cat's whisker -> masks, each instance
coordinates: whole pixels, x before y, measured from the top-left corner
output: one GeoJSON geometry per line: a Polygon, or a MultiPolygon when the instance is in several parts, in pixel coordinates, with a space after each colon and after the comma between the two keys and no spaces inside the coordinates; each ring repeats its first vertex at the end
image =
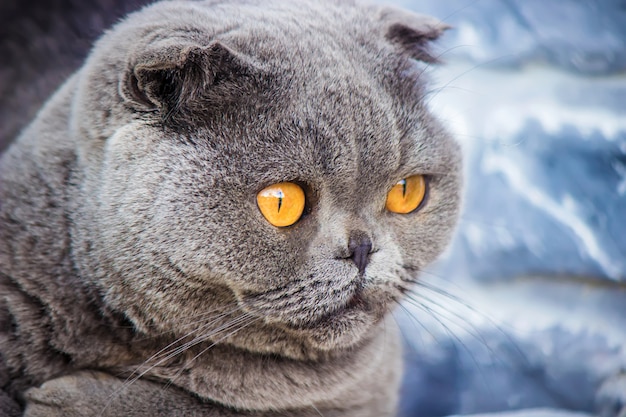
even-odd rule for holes
{"type": "MultiPolygon", "coordinates": [[[[195,346],[208,340],[235,326],[236,326],[250,318],[252,316],[248,313],[244,313],[244,314],[227,323],[222,325],[215,329],[210,333],[201,336],[191,341],[176,349],[175,351],[168,355],[168,359],[190,349],[195,346]]],[[[221,341],[223,338],[217,340],[221,341]]]]}
{"type": "Polygon", "coordinates": [[[477,64],[463,71],[452,78],[442,85],[436,88],[427,91],[422,98],[423,98],[425,105],[429,108],[432,102],[441,92],[451,88],[451,84],[472,72],[483,67],[488,66],[498,61],[509,58],[513,56],[513,54],[508,54],[506,55],[502,55],[497,57],[477,64]]]}
{"type": "MultiPolygon", "coordinates": [[[[232,331],[227,334],[216,340],[189,360],[189,363],[193,363],[197,359],[203,354],[227,338],[233,335],[252,324],[260,319],[259,317],[255,317],[248,313],[245,314],[231,322],[227,328],[223,329],[224,331],[233,328],[231,327],[239,326],[232,331]],[[240,326],[241,323],[246,323],[240,326]]],[[[176,379],[178,379],[183,372],[185,368],[181,368],[168,382],[163,385],[162,391],[165,391],[168,387],[172,385],[176,379]]],[[[216,336],[213,333],[212,336],[216,336]]]]}
{"type": "MultiPolygon", "coordinates": [[[[502,332],[502,335],[508,335],[508,333],[501,329],[499,324],[495,322],[493,318],[469,303],[467,300],[449,291],[421,279],[416,279],[413,283],[419,287],[424,288],[449,300],[454,301],[465,308],[478,315],[487,321],[502,332]]],[[[428,275],[438,279],[445,279],[440,276],[432,272],[425,269],[418,269],[420,274],[428,275]]],[[[455,285],[452,281],[445,280],[448,285],[455,285]]],[[[463,289],[457,286],[458,290],[463,290],[463,289]]],[[[410,289],[413,293],[416,289],[410,289]]]]}
{"type": "MultiPolygon", "coordinates": [[[[421,334],[420,330],[424,331],[434,340],[439,344],[439,340],[435,334],[422,323],[418,319],[410,310],[405,307],[401,301],[395,301],[399,307],[409,319],[413,325],[416,330],[418,330],[418,334],[421,334]]],[[[407,343],[407,345],[412,346],[411,340],[406,335],[402,330],[401,333],[407,343]]],[[[403,327],[398,322],[396,317],[392,314],[392,315],[398,324],[400,329],[403,330],[403,327]]]]}
{"type": "MultiPolygon", "coordinates": [[[[210,321],[206,323],[202,326],[192,331],[185,334],[169,344],[154,354],[143,363],[146,364],[153,360],[157,358],[162,354],[168,349],[174,346],[185,339],[197,333],[201,332],[205,329],[213,324],[217,321],[235,312],[241,308],[238,306],[231,310],[224,312],[215,317],[210,321]]],[[[218,311],[220,309],[216,309],[212,312],[218,311]]],[[[200,322],[204,320],[199,320],[196,322],[200,322]]],[[[132,372],[131,376],[135,373],[136,372],[132,372]]],[[[203,313],[202,316],[206,316],[203,313]]]]}
{"type": "MultiPolygon", "coordinates": [[[[461,345],[465,347],[466,351],[473,356],[467,345],[461,339],[454,330],[449,327],[443,320],[448,321],[461,329],[479,342],[484,346],[495,356],[497,356],[478,327],[455,309],[445,305],[443,302],[428,296],[414,287],[402,284],[397,287],[403,292],[406,302],[426,312],[437,321],[442,328],[461,345]]],[[[465,300],[438,287],[420,280],[413,276],[407,277],[402,280],[427,290],[434,295],[442,298],[449,302],[451,301],[471,311],[478,313],[482,318],[486,315],[480,312],[465,300]]],[[[414,325],[417,324],[431,336],[433,340],[438,341],[437,337],[422,323],[401,303],[399,303],[402,309],[407,315],[414,325]]],[[[416,266],[406,265],[401,265],[405,269],[414,272],[421,272],[430,273],[416,266]]],[[[501,329],[491,320],[488,321],[500,332],[506,335],[510,341],[510,336],[501,329]]]]}
{"type": "MultiPolygon", "coordinates": [[[[491,393],[495,393],[492,383],[493,381],[485,371],[484,366],[477,358],[477,351],[469,346],[466,342],[444,323],[442,319],[449,320],[451,319],[442,315],[440,311],[435,310],[422,303],[418,303],[422,310],[427,312],[432,317],[442,326],[447,334],[455,341],[454,346],[461,346],[471,361],[485,388],[491,393]]],[[[489,358],[497,360],[506,365],[505,359],[501,358],[500,354],[491,348],[491,347],[482,335],[477,336],[461,326],[465,332],[467,332],[477,339],[480,344],[489,351],[489,358]]],[[[458,323],[453,323],[459,327],[458,323]]]]}
{"type": "MultiPolygon", "coordinates": [[[[427,91],[425,95],[436,94],[444,90],[454,90],[460,92],[475,94],[479,94],[479,92],[475,90],[472,90],[467,88],[454,85],[448,85],[450,86],[435,88],[427,91]]],[[[439,120],[446,121],[450,121],[450,119],[439,118],[441,119],[439,120]]]]}
{"type": "MultiPolygon", "coordinates": [[[[181,324],[179,330],[184,331],[185,328],[190,327],[194,327],[198,324],[206,321],[206,317],[211,315],[223,309],[221,307],[217,307],[217,308],[191,316],[187,319],[194,319],[192,320],[186,321],[181,324]]],[[[166,331],[162,331],[151,333],[150,335],[146,335],[146,337],[135,339],[138,341],[145,341],[158,338],[172,333],[171,329],[166,331]]],[[[239,306],[231,311],[226,313],[221,313],[220,316],[227,314],[233,313],[239,309],[239,306]]],[[[197,329],[192,331],[195,332],[197,329]]],[[[187,336],[183,336],[183,338],[187,336]]]]}
{"type": "MultiPolygon", "coordinates": [[[[512,345],[516,352],[517,358],[527,364],[527,359],[524,353],[519,347],[517,342],[513,337],[510,332],[506,331],[503,327],[487,314],[469,303],[468,301],[450,292],[431,283],[426,282],[422,280],[415,280],[415,285],[445,299],[447,301],[451,301],[481,318],[487,322],[489,326],[497,332],[512,345]]],[[[476,325],[467,320],[467,317],[463,316],[459,313],[455,313],[449,308],[438,303],[435,304],[442,309],[448,314],[452,314],[463,322],[468,324],[476,331],[480,332],[476,325]]],[[[426,298],[424,294],[417,291],[414,287],[407,290],[411,294],[421,297],[434,304],[433,300],[426,298]]],[[[420,270],[420,273],[428,274],[438,278],[442,278],[434,274],[424,270],[420,270]]],[[[481,334],[481,339],[485,338],[481,334]]]]}
{"type": "MultiPolygon", "coordinates": [[[[248,313],[247,313],[234,319],[233,320],[214,329],[209,333],[199,336],[168,352],[153,365],[148,370],[148,371],[161,364],[173,358],[195,346],[219,334],[223,331],[228,329],[235,325],[239,324],[242,319],[247,317],[248,313]]],[[[199,331],[202,331],[219,319],[217,319],[212,322],[202,327],[199,331]]],[[[147,361],[143,363],[146,365],[147,361]]]]}
{"type": "Polygon", "coordinates": [[[459,336],[442,321],[438,313],[419,301],[411,300],[410,304],[423,311],[433,318],[444,330],[451,338],[455,340],[458,345],[463,347],[463,348],[469,357],[480,374],[487,387],[490,387],[490,383],[488,378],[484,373],[480,364],[472,350],[459,336]]]}
{"type": "MultiPolygon", "coordinates": [[[[158,366],[172,357],[170,354],[162,358],[152,365],[140,372],[139,371],[143,366],[148,364],[148,362],[156,358],[160,353],[184,339],[190,336],[190,334],[186,334],[175,341],[171,343],[160,351],[153,355],[136,368],[125,380],[122,387],[112,393],[107,402],[100,412],[99,416],[104,415],[104,413],[115,398],[123,393],[134,383],[158,366]]],[[[196,330],[200,331],[208,326],[208,324],[196,330]]]]}
{"type": "MultiPolygon", "coordinates": [[[[415,315],[410,312],[399,300],[394,300],[398,307],[398,309],[402,310],[404,316],[408,318],[413,326],[417,335],[419,335],[421,341],[424,346],[424,340],[421,335],[422,335],[421,331],[423,331],[430,335],[437,344],[439,341],[430,330],[419,321],[415,315]]],[[[392,310],[390,313],[397,325],[400,330],[400,334],[404,341],[404,345],[411,349],[413,352],[417,352],[412,339],[408,336],[406,331],[406,327],[402,325],[394,313],[397,310],[392,310]]]]}
{"type": "MultiPolygon", "coordinates": [[[[433,64],[436,64],[440,62],[442,57],[447,54],[457,49],[467,47],[471,47],[471,45],[460,44],[448,48],[444,50],[438,54],[434,55],[434,59],[433,62],[427,62],[422,64],[423,66],[421,70],[418,75],[418,78],[420,78],[428,71],[433,68],[433,64]]],[[[428,95],[428,92],[425,94],[428,95]]]]}
{"type": "MultiPolygon", "coordinates": [[[[467,316],[460,313],[450,306],[444,305],[441,301],[437,301],[433,298],[426,295],[421,290],[427,290],[433,295],[441,298],[471,312],[484,320],[504,337],[517,347],[509,332],[506,331],[488,315],[472,305],[465,299],[432,283],[430,283],[416,277],[412,277],[404,281],[414,284],[408,287],[402,286],[406,298],[410,301],[420,303],[420,299],[429,303],[430,305],[441,309],[440,315],[450,320],[457,319],[461,322],[470,326],[472,330],[462,326],[463,330],[478,340],[486,346],[488,346],[480,330],[475,324],[468,320],[467,316]]],[[[444,278],[439,276],[427,270],[416,267],[404,266],[406,269],[423,274],[430,275],[434,277],[449,282],[444,278]]]]}
{"type": "Polygon", "coordinates": [[[462,346],[466,349],[468,353],[472,353],[469,348],[452,329],[444,323],[438,313],[423,303],[418,300],[410,299],[405,300],[413,306],[421,310],[426,313],[431,317],[444,329],[447,334],[458,342],[462,346]]]}
{"type": "Polygon", "coordinates": [[[452,12],[441,19],[442,23],[447,21],[452,17],[462,12],[471,7],[472,7],[482,0],[475,0],[471,2],[469,2],[465,5],[453,11],[452,12]]]}
{"type": "MultiPolygon", "coordinates": [[[[490,347],[488,342],[477,327],[458,313],[455,312],[430,298],[420,294],[421,300],[414,296],[408,296],[407,301],[412,305],[417,306],[418,304],[426,309],[434,316],[448,321],[465,332],[487,348],[492,355],[496,355],[496,352],[490,347]]],[[[452,331],[448,326],[446,329],[452,331]]],[[[440,320],[439,323],[443,325],[443,324],[440,320]]]]}
{"type": "MultiPolygon", "coordinates": [[[[149,361],[156,358],[157,353],[147,360],[141,365],[137,367],[135,371],[128,377],[121,388],[112,393],[107,403],[100,413],[101,416],[114,399],[125,391],[135,382],[160,365],[218,334],[235,326],[252,316],[248,313],[244,314],[217,328],[205,335],[198,337],[167,353],[166,356],[160,358],[156,363],[152,364],[142,371],[138,372],[141,367],[148,364],[149,361]]],[[[196,330],[196,332],[204,330],[220,318],[218,318],[196,330]]],[[[210,346],[212,347],[217,343],[230,335],[230,334],[219,339],[210,346]]],[[[190,333],[179,339],[180,340],[190,336],[190,333]]],[[[176,342],[159,351],[162,352],[176,342]]],[[[231,311],[236,311],[241,308],[237,307],[231,311]]],[[[228,315],[228,312],[221,315],[224,317],[228,315]]],[[[179,372],[183,371],[182,367],[179,372]]],[[[249,322],[246,326],[250,324],[249,322]]]]}
{"type": "Polygon", "coordinates": [[[311,406],[317,413],[320,417],[324,417],[324,416],[318,408],[313,404],[311,404],[311,406]]]}

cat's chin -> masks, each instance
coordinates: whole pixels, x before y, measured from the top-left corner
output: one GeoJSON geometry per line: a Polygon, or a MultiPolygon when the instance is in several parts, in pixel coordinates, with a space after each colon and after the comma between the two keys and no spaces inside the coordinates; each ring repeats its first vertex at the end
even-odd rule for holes
{"type": "Polygon", "coordinates": [[[384,311],[380,308],[372,310],[372,304],[359,297],[333,312],[316,320],[294,324],[283,324],[287,331],[298,336],[306,338],[309,345],[316,349],[327,351],[350,348],[367,339],[370,334],[377,324],[381,322],[384,316],[384,311]]]}
{"type": "MultiPolygon", "coordinates": [[[[325,299],[326,303],[315,303],[308,299],[303,299],[299,302],[294,302],[290,300],[282,305],[278,302],[270,303],[268,298],[274,295],[270,293],[248,294],[239,298],[240,305],[244,311],[263,320],[269,326],[280,329],[298,340],[303,341],[310,348],[320,351],[329,351],[353,347],[368,337],[368,333],[381,321],[388,310],[388,305],[391,300],[390,295],[379,289],[372,289],[362,290],[351,285],[341,296],[335,295],[334,300],[331,295],[325,299]],[[344,298],[346,293],[351,294],[348,299],[344,298]]],[[[280,299],[289,299],[279,294],[280,299]]]]}

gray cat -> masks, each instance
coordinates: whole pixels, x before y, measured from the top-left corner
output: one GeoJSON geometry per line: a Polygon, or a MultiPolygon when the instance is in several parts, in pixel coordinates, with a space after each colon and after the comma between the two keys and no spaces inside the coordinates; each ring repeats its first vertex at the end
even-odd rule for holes
{"type": "Polygon", "coordinates": [[[240,416],[391,416],[395,413],[401,369],[398,332],[390,313],[415,281],[418,271],[440,254],[449,239],[459,208],[460,159],[458,146],[425,108],[423,70],[436,59],[428,46],[446,27],[435,20],[394,9],[331,1],[240,1],[160,2],[131,15],[98,40],[84,66],[61,87],[0,160],[0,409],[6,415],[49,416],[119,415],[240,416]]]}

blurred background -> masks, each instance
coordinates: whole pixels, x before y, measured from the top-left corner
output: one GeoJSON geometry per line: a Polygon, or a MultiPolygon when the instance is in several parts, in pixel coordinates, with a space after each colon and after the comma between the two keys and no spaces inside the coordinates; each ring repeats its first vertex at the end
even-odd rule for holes
{"type": "Polygon", "coordinates": [[[626,153],[626,2],[621,0],[407,0],[394,3],[417,12],[431,14],[453,26],[438,44],[444,65],[429,70],[433,85],[429,104],[455,134],[464,147],[466,180],[465,207],[455,239],[444,259],[424,274],[418,293],[398,315],[405,333],[407,362],[403,400],[404,416],[437,416],[521,410],[519,416],[577,414],[626,415],[626,153]]]}
{"type": "MultiPolygon", "coordinates": [[[[402,417],[435,417],[461,414],[545,416],[626,416],[626,0],[391,0],[383,2],[435,16],[453,26],[436,46],[445,64],[429,67],[428,74],[433,84],[428,103],[464,146],[466,179],[465,207],[455,239],[443,259],[423,274],[415,295],[395,315],[403,330],[407,363],[402,396],[402,417]]],[[[145,0],[1,0],[0,11],[0,152],[34,114],[40,105],[69,74],[79,67],[94,39],[121,16],[149,2],[145,0]]]]}

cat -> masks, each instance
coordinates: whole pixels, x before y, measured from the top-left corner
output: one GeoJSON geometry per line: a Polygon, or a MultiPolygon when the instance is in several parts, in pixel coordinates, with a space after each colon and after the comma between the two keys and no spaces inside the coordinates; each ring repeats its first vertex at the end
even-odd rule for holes
{"type": "Polygon", "coordinates": [[[63,84],[0,159],[0,405],[5,415],[49,416],[116,415],[299,416],[391,416],[395,413],[402,368],[399,335],[391,313],[416,280],[419,270],[436,258],[449,242],[460,206],[461,158],[458,144],[426,109],[424,70],[437,59],[430,45],[447,27],[435,19],[392,8],[344,1],[168,1],[156,3],[128,16],[99,39],[82,67],[63,84]]]}

